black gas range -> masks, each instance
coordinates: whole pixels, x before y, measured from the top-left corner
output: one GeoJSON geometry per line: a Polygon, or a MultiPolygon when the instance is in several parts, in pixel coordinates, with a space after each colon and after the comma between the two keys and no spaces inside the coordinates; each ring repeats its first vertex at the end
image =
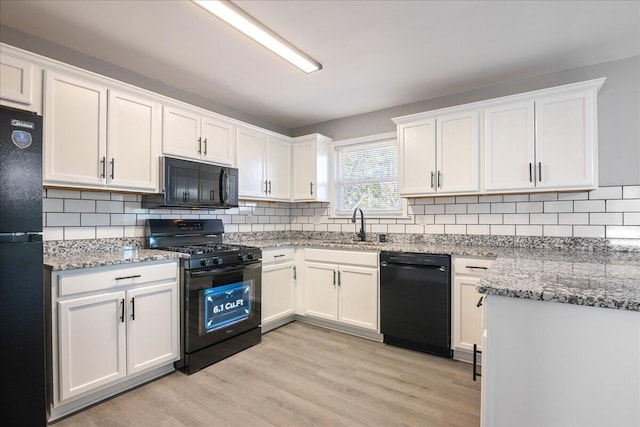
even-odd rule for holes
{"type": "Polygon", "coordinates": [[[223,243],[224,225],[220,219],[189,220],[177,219],[148,219],[147,224],[148,248],[184,253],[189,256],[181,261],[182,280],[181,295],[181,359],[175,367],[190,374],[260,342],[262,253],[259,248],[248,246],[223,243]]]}

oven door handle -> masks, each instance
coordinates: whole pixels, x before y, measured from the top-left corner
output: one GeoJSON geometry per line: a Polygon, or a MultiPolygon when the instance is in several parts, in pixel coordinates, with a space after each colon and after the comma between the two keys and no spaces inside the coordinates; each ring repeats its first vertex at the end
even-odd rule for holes
{"type": "Polygon", "coordinates": [[[261,268],[261,262],[257,263],[249,264],[245,264],[238,266],[233,266],[213,269],[201,271],[195,271],[190,273],[190,277],[196,277],[211,276],[222,273],[229,273],[241,271],[246,269],[257,268],[261,268]]]}

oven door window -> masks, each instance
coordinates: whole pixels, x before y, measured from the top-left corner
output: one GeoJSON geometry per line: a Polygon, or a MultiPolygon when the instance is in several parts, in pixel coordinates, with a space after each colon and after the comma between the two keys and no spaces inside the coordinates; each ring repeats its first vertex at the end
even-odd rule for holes
{"type": "Polygon", "coordinates": [[[241,322],[249,318],[251,314],[251,289],[253,285],[252,280],[244,280],[239,282],[217,287],[207,289],[203,291],[204,309],[200,312],[204,315],[200,324],[200,335],[205,334],[215,331],[219,329],[228,327],[236,323],[241,322]]]}

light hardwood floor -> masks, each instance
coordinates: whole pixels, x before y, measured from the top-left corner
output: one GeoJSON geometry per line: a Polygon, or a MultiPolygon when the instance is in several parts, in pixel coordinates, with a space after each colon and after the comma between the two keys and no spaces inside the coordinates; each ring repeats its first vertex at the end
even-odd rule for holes
{"type": "Polygon", "coordinates": [[[472,382],[471,365],[396,347],[300,323],[294,322],[264,335],[260,344],[189,376],[176,372],[54,423],[55,427],[82,426],[243,426],[460,426],[479,426],[480,404],[480,381],[472,382]]]}

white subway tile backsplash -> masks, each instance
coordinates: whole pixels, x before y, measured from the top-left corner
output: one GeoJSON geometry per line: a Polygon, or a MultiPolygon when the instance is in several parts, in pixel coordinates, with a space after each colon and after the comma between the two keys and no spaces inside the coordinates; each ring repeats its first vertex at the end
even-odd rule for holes
{"type": "Polygon", "coordinates": [[[85,213],[81,213],[81,226],[107,226],[111,225],[111,219],[109,214],[101,214],[85,213]]]}
{"type": "Polygon", "coordinates": [[[458,214],[460,215],[456,215],[456,223],[459,224],[478,224],[479,218],[480,217],[476,214],[458,214]]]}
{"type": "Polygon", "coordinates": [[[582,192],[562,192],[557,195],[559,201],[568,200],[587,200],[589,194],[586,190],[582,192]]]}
{"type": "Polygon", "coordinates": [[[640,199],[640,185],[636,186],[624,186],[623,189],[623,198],[626,199],[640,199]]]}
{"type": "Polygon", "coordinates": [[[544,201],[544,213],[563,212],[573,212],[573,201],[544,201]]]}
{"type": "Polygon", "coordinates": [[[558,213],[558,224],[571,225],[589,225],[589,213],[558,213]]]}
{"type": "Polygon", "coordinates": [[[454,215],[436,215],[435,218],[435,224],[455,224],[456,222],[456,216],[454,215]]]}
{"type": "Polygon", "coordinates": [[[558,224],[558,213],[537,213],[535,214],[530,214],[529,219],[530,217],[530,224],[558,224]]]}
{"type": "MultiPolygon", "coordinates": [[[[442,224],[435,224],[433,225],[428,225],[424,226],[424,233],[427,234],[443,234],[444,232],[444,225],[442,224]]],[[[407,227],[407,231],[408,233],[412,233],[412,231],[409,231],[409,227],[407,227]]]]}
{"type": "Polygon", "coordinates": [[[640,212],[640,199],[626,199],[622,200],[606,200],[606,212],[640,212]]]}
{"type": "Polygon", "coordinates": [[[624,225],[640,225],[640,212],[636,213],[624,213],[623,219],[624,225]]]}
{"type": "Polygon", "coordinates": [[[116,197],[120,195],[116,193],[103,192],[93,191],[82,191],[81,194],[81,198],[83,199],[94,200],[109,200],[111,199],[115,196],[116,197]]]}
{"type": "Polygon", "coordinates": [[[590,216],[589,224],[594,225],[623,225],[623,213],[592,213],[588,215],[590,216]]]}
{"type": "Polygon", "coordinates": [[[527,214],[504,214],[503,217],[503,223],[506,224],[529,224],[529,215],[527,214]]]}
{"type": "Polygon", "coordinates": [[[434,204],[451,204],[455,203],[455,197],[436,197],[434,201],[434,204]]]}
{"type": "Polygon", "coordinates": [[[550,237],[573,237],[573,227],[570,225],[543,225],[543,235],[550,237]]]}
{"type": "Polygon", "coordinates": [[[574,201],[574,212],[605,212],[605,200],[590,200],[588,201],[574,201]]]}
{"type": "Polygon", "coordinates": [[[81,192],[72,190],[52,189],[47,189],[47,197],[50,198],[74,199],[80,199],[81,192]]]}
{"type": "Polygon", "coordinates": [[[467,225],[467,234],[472,235],[489,235],[490,233],[490,226],[488,225],[467,225]]]}
{"type": "Polygon", "coordinates": [[[96,239],[96,231],[95,227],[65,227],[64,232],[64,240],[73,240],[96,239]]]}
{"type": "Polygon", "coordinates": [[[445,226],[445,234],[457,234],[462,235],[467,233],[467,227],[466,225],[454,224],[448,224],[446,225],[445,226]]]}
{"type": "Polygon", "coordinates": [[[503,202],[528,202],[529,200],[529,195],[525,194],[515,194],[511,195],[504,195],[503,198],[503,202]]]}
{"type": "Polygon", "coordinates": [[[490,234],[493,235],[515,235],[515,225],[491,225],[490,228],[490,234]]]}
{"type": "Polygon", "coordinates": [[[424,205],[409,205],[408,209],[409,213],[410,214],[417,215],[421,215],[425,213],[425,209],[424,205]]]}
{"type": "Polygon", "coordinates": [[[613,187],[601,187],[590,192],[589,193],[589,200],[608,199],[618,199],[622,198],[622,186],[615,186],[613,187]]]}
{"type": "Polygon", "coordinates": [[[449,204],[445,205],[445,213],[448,214],[463,214],[467,212],[467,205],[465,204],[449,204]]]}
{"type": "Polygon", "coordinates": [[[100,239],[105,238],[124,238],[124,227],[120,226],[109,226],[107,227],[96,227],[96,238],[100,239]]]}
{"type": "Polygon", "coordinates": [[[64,227],[50,227],[46,226],[48,227],[43,227],[43,240],[45,241],[64,240],[64,227]]]}
{"type": "Polygon", "coordinates": [[[413,224],[409,224],[411,225],[405,225],[406,234],[407,233],[424,233],[425,231],[425,226],[413,224]]]}
{"type": "Polygon", "coordinates": [[[515,213],[516,211],[516,204],[512,202],[508,203],[492,203],[491,206],[491,213],[515,213]]]}
{"type": "MultiPolygon", "coordinates": [[[[387,228],[388,229],[388,233],[405,233],[405,225],[395,224],[389,224],[387,228]]],[[[330,231],[332,230],[327,230],[330,231]]]]}
{"type": "Polygon", "coordinates": [[[502,202],[502,196],[500,195],[486,195],[484,196],[479,196],[478,198],[478,202],[481,203],[497,203],[502,202]]]}
{"type": "Polygon", "coordinates": [[[557,193],[535,193],[529,195],[529,200],[533,202],[538,201],[553,201],[558,200],[558,196],[557,193]]]}
{"type": "Polygon", "coordinates": [[[43,212],[63,212],[64,210],[64,199],[63,199],[44,198],[46,199],[43,199],[43,212]]]}
{"type": "Polygon", "coordinates": [[[456,204],[467,204],[478,203],[478,196],[459,196],[455,197],[456,204]]]}
{"type": "MultiPolygon", "coordinates": [[[[101,213],[124,213],[124,202],[118,201],[96,201],[96,212],[101,213]]],[[[180,214],[183,212],[178,212],[176,213],[180,214]]],[[[174,213],[176,212],[171,212],[174,213]]]]}
{"type": "Polygon", "coordinates": [[[489,203],[482,203],[478,204],[471,204],[467,205],[467,213],[471,214],[474,213],[480,214],[481,213],[490,213],[491,209],[491,204],[489,203]]]}
{"type": "Polygon", "coordinates": [[[520,202],[516,204],[516,213],[543,213],[543,202],[520,202]]]}
{"type": "Polygon", "coordinates": [[[145,233],[145,227],[141,226],[124,226],[124,233],[125,237],[144,237],[145,233]]]}
{"type": "Polygon", "coordinates": [[[521,236],[541,236],[542,234],[542,227],[544,226],[538,225],[516,225],[516,235],[521,236]]]}
{"type": "Polygon", "coordinates": [[[80,213],[47,213],[47,227],[80,227],[80,213]]]}
{"type": "Polygon", "coordinates": [[[137,222],[135,214],[111,214],[111,225],[118,226],[135,226],[137,222]]]}
{"type": "Polygon", "coordinates": [[[636,239],[640,238],[640,226],[606,226],[606,238],[632,238],[636,239]]]}
{"type": "Polygon", "coordinates": [[[419,199],[414,199],[413,203],[420,205],[429,205],[434,204],[434,198],[417,198],[419,199]]]}
{"type": "Polygon", "coordinates": [[[587,225],[589,226],[577,225],[573,226],[574,230],[573,237],[586,237],[605,238],[605,226],[587,225]]]}
{"type": "Polygon", "coordinates": [[[92,200],[84,200],[68,199],[64,199],[64,212],[81,212],[91,213],[96,212],[96,202],[92,200]]]}
{"type": "Polygon", "coordinates": [[[425,205],[425,214],[444,214],[445,212],[445,206],[441,204],[439,205],[425,205]]]}
{"type": "Polygon", "coordinates": [[[503,215],[499,214],[480,214],[479,217],[479,224],[502,224],[503,222],[503,215]]]}

